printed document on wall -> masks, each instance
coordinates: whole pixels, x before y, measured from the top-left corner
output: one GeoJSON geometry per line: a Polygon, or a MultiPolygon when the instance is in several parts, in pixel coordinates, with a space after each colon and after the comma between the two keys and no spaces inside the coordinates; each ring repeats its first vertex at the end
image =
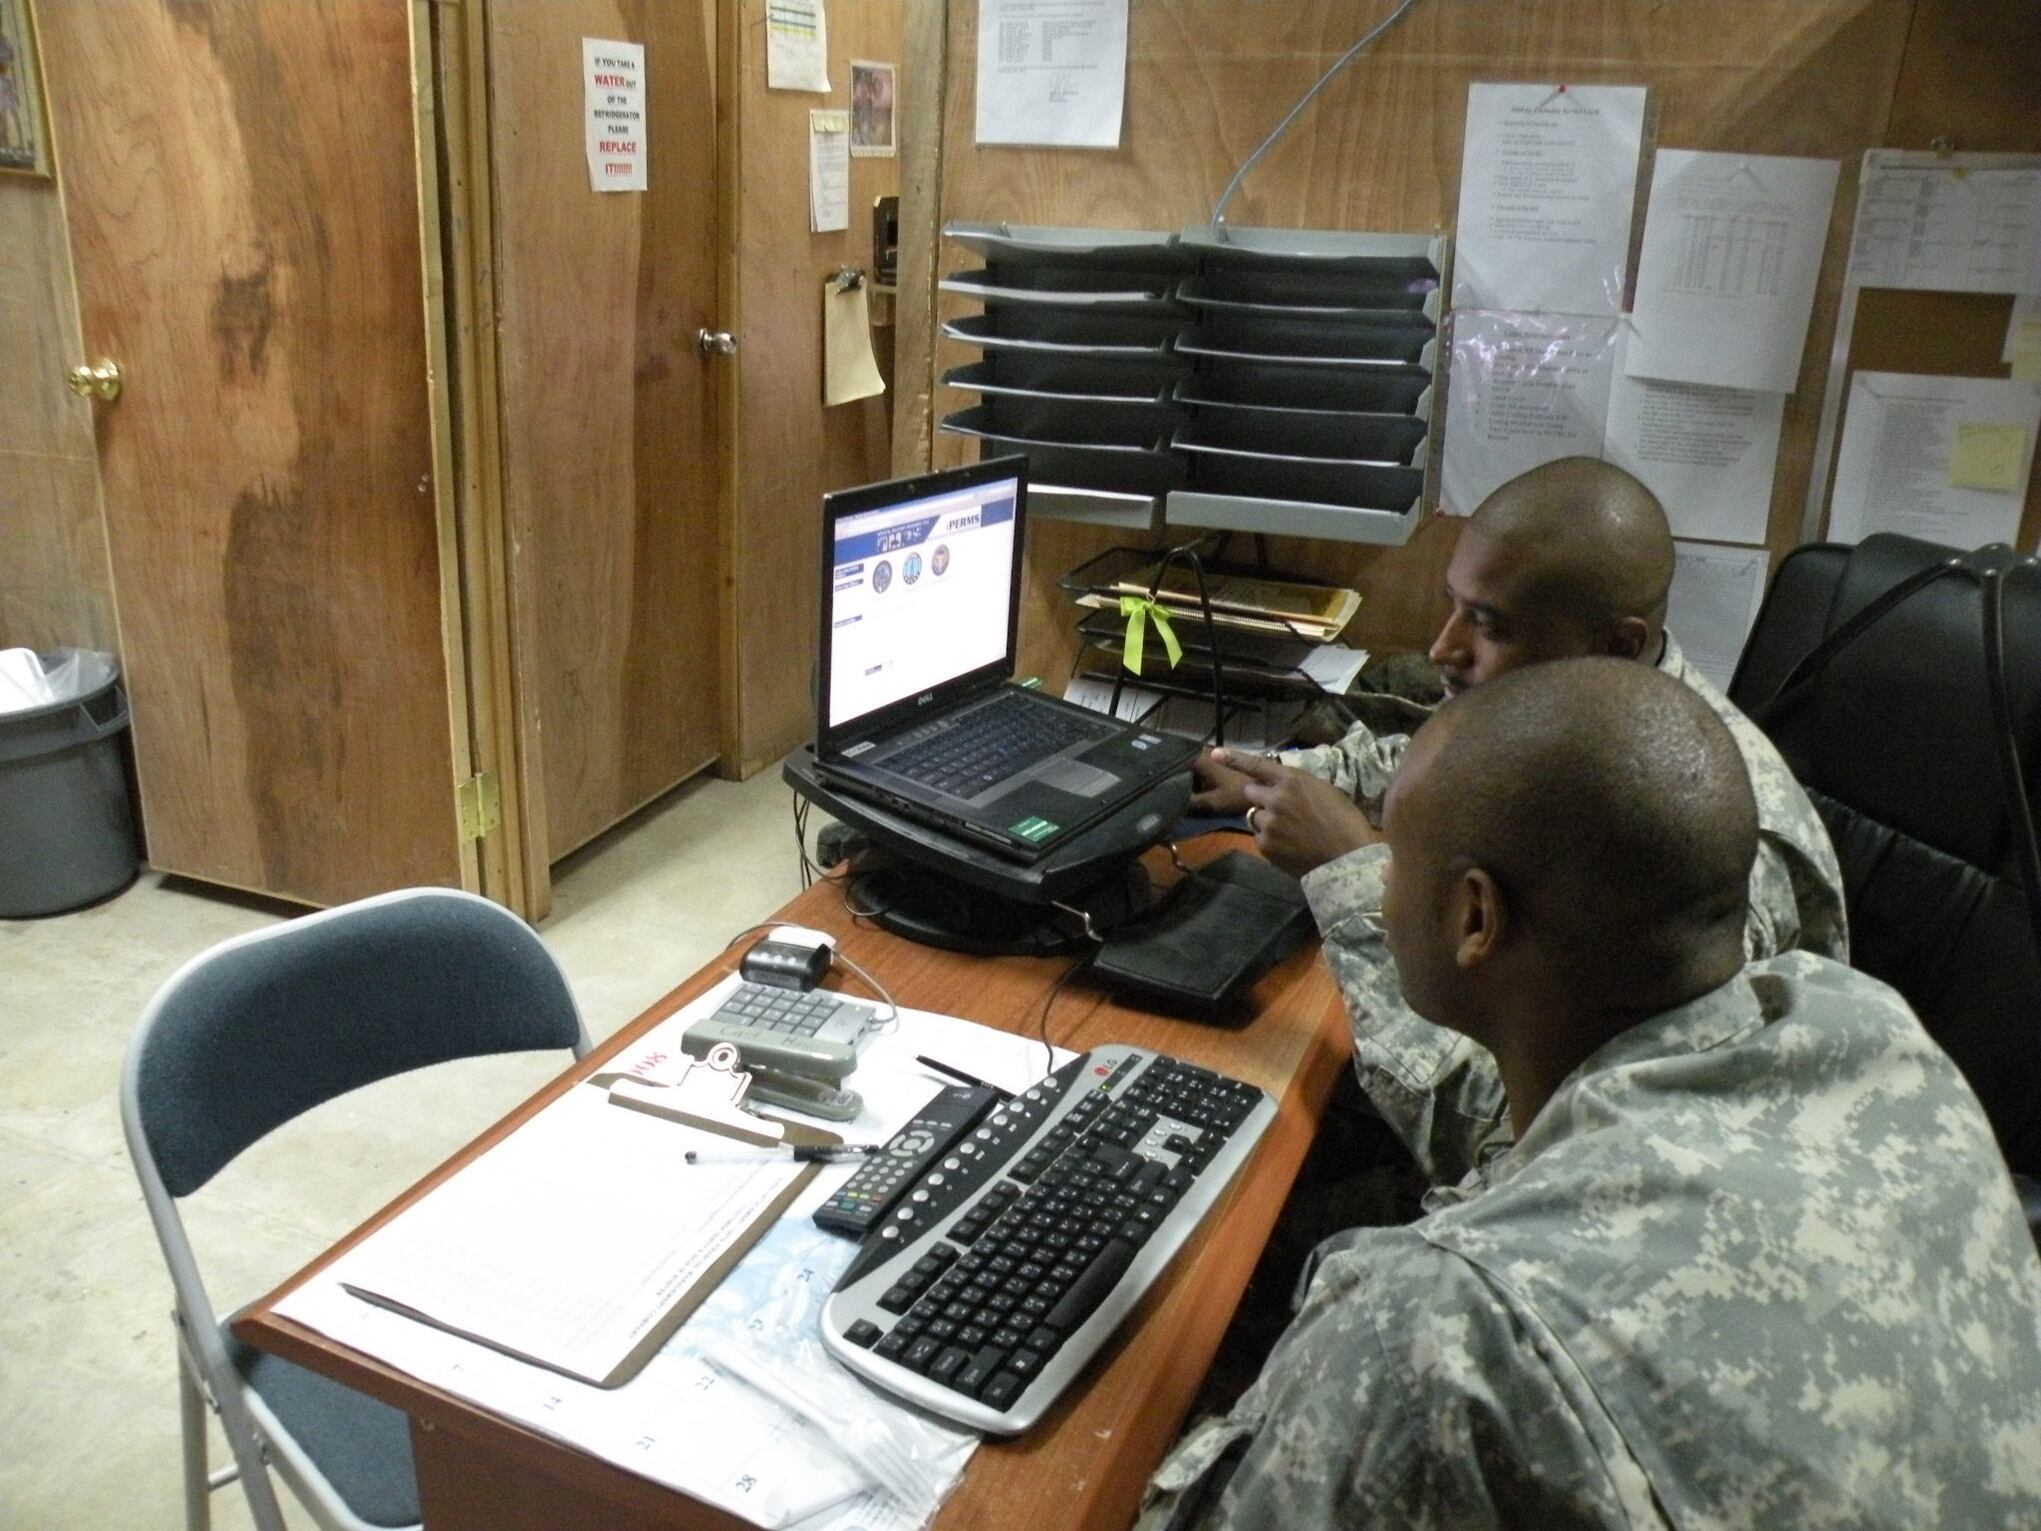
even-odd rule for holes
{"type": "Polygon", "coordinates": [[[1476,83],[1469,89],[1454,263],[1454,307],[1615,315],[1622,307],[1647,90],[1641,87],[1476,83]]]}
{"type": "Polygon", "coordinates": [[[823,0],[766,0],[767,88],[826,93],[830,88],[827,73],[827,29],[823,0]]]}
{"type": "Polygon", "coordinates": [[[1663,504],[1675,535],[1728,542],[1761,543],[1765,538],[1785,397],[1776,393],[1661,382],[1627,375],[1619,357],[1627,346],[1627,334],[1618,337],[1618,361],[1611,381],[1605,457],[1641,480],[1663,504]]]}
{"type": "Polygon", "coordinates": [[[2041,291],[2041,168],[1989,168],[1957,164],[1911,165],[1888,152],[1872,151],[1866,155],[1853,234],[1850,279],[1855,285],[1951,291],[2032,294],[2041,291]]]}
{"type": "Polygon", "coordinates": [[[645,47],[641,43],[582,38],[586,157],[593,191],[643,191],[647,189],[645,114],[645,47]]]}
{"type": "Polygon", "coordinates": [[[1661,150],[1655,165],[1640,259],[1626,367],[1629,374],[1668,381],[1791,393],[1797,378],[1840,165],[1833,160],[1661,150]]]}
{"type": "Polygon", "coordinates": [[[1129,0],[982,0],[978,16],[976,143],[1114,148],[1120,144],[1125,90],[1129,0]]]}
{"type": "Polygon", "coordinates": [[[1721,547],[1676,540],[1674,574],[1668,602],[1667,624],[1687,659],[1720,689],[1726,690],[1763,599],[1770,555],[1762,548],[1721,547]]]}
{"type": "Polygon", "coordinates": [[[1453,316],[1451,390],[1445,434],[1441,507],[1451,514],[1470,515],[1493,490],[1524,471],[1564,456],[1602,456],[1618,320],[1601,318],[1456,310],[1453,316]]]}
{"type": "Polygon", "coordinates": [[[844,109],[810,110],[810,181],[811,233],[845,230],[849,228],[850,114],[844,109]]]}
{"type": "Polygon", "coordinates": [[[1874,532],[1893,531],[1963,549],[2012,540],[2017,530],[2041,412],[2041,384],[1861,371],[1851,378],[1830,512],[1829,539],[1853,543],[1874,532]]]}

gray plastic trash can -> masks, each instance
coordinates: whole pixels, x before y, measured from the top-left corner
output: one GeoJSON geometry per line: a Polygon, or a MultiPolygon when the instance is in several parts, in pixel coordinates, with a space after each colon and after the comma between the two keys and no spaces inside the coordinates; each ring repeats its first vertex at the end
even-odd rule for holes
{"type": "MultiPolygon", "coordinates": [[[[0,917],[16,918],[45,915],[79,907],[119,890],[137,874],[139,862],[121,735],[129,728],[128,704],[112,656],[102,656],[106,665],[78,695],[26,710],[0,713],[0,917]]],[[[60,656],[46,655],[46,670],[60,656]]]]}

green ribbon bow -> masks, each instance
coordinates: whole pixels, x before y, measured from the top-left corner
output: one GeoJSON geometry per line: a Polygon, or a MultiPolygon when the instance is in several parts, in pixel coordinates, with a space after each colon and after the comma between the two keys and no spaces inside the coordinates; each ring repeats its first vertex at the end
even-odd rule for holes
{"type": "Polygon", "coordinates": [[[1142,668],[1147,620],[1152,616],[1172,668],[1181,661],[1181,649],[1164,607],[1151,597],[1124,595],[1119,598],[1119,609],[1126,621],[1123,649],[1123,663],[1128,670],[1138,674],[1142,668]]]}

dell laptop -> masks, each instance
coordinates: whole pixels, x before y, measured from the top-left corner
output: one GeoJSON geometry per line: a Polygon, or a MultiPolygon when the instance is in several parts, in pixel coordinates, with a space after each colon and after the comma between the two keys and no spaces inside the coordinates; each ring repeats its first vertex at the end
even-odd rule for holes
{"type": "Polygon", "coordinates": [[[846,790],[1020,861],[1034,861],[1187,764],[1199,747],[1194,741],[1123,723],[1013,683],[1026,499],[1026,458],[1016,456],[825,495],[816,753],[818,769],[846,790]]]}

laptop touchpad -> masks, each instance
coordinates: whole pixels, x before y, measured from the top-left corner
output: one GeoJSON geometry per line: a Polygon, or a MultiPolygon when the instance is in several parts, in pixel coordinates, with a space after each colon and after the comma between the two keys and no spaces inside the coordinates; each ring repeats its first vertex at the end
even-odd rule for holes
{"type": "Polygon", "coordinates": [[[1111,773],[1072,759],[1064,759],[1054,763],[1035,778],[1039,782],[1076,795],[1094,797],[1118,784],[1119,778],[1111,773]]]}

